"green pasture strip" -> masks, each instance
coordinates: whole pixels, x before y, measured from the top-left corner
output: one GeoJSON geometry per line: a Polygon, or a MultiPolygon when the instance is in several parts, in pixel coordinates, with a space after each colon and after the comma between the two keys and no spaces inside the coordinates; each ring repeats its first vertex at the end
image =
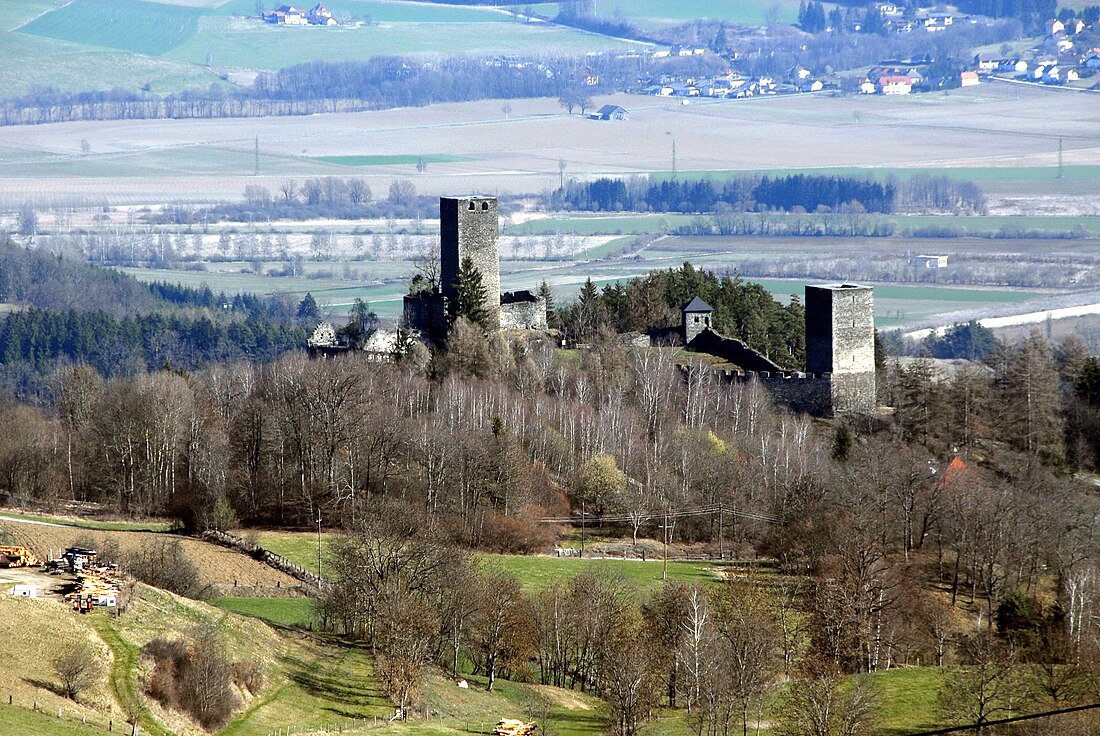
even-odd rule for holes
{"type": "Polygon", "coordinates": [[[161,55],[178,46],[197,32],[201,9],[147,2],[140,0],[75,0],[71,3],[37,18],[19,29],[23,33],[86,45],[99,46],[155,56],[161,55]]]}
{"type": "Polygon", "coordinates": [[[103,531],[130,531],[163,532],[170,531],[178,527],[172,522],[150,522],[102,521],[35,515],[16,512],[0,511],[0,515],[29,522],[41,522],[63,526],[103,531]]]}
{"type": "MultiPolygon", "coordinates": [[[[317,568],[318,539],[316,532],[264,531],[244,533],[248,535],[255,534],[256,543],[262,547],[282,556],[297,565],[315,573],[317,568]]],[[[322,574],[325,566],[330,557],[331,543],[337,535],[331,532],[322,532],[321,539],[323,560],[322,565],[322,574]]]]}
{"type": "Polygon", "coordinates": [[[933,729],[944,725],[936,718],[938,692],[943,682],[943,669],[927,667],[903,667],[866,675],[875,686],[879,688],[882,696],[882,708],[878,732],[884,736],[898,736],[933,729]]]}
{"type": "Polygon", "coordinates": [[[580,692],[553,688],[539,688],[498,678],[491,693],[486,691],[487,681],[485,677],[463,673],[462,677],[467,680],[470,688],[457,688],[450,679],[430,676],[424,683],[423,698],[427,706],[441,715],[434,723],[406,724],[404,728],[382,731],[393,736],[408,736],[410,727],[422,735],[467,732],[490,733],[498,720],[503,717],[540,721],[550,733],[560,736],[596,736],[607,731],[603,718],[604,708],[602,701],[580,692]],[[549,715],[549,724],[542,723],[544,715],[549,715]],[[562,697],[554,697],[558,691],[562,697]]]}
{"type": "MultiPolygon", "coordinates": [[[[84,736],[106,732],[106,724],[97,724],[98,728],[90,723],[86,725],[64,719],[58,719],[55,713],[50,715],[15,706],[8,706],[5,698],[0,705],[0,733],[5,734],[35,736],[84,736]]],[[[126,733],[130,730],[122,722],[122,718],[117,718],[120,729],[119,733],[126,733]]]]}
{"type": "MultiPolygon", "coordinates": [[[[571,558],[485,554],[480,554],[479,558],[488,569],[503,570],[515,575],[529,592],[541,590],[554,581],[566,581],[584,572],[601,572],[619,575],[642,594],[647,594],[659,588],[662,584],[663,563],[659,559],[650,561],[611,559],[571,558]]],[[[668,563],[668,576],[670,580],[688,583],[716,583],[724,579],[713,562],[670,561],[668,563]]]]}
{"type": "MultiPolygon", "coordinates": [[[[228,86],[210,69],[172,60],[95,46],[87,46],[16,32],[0,33],[0,75],[4,80],[4,97],[23,95],[38,87],[51,87],[70,92],[119,88],[133,90],[146,87],[155,94],[167,94],[190,88],[208,89],[211,85],[228,86]]],[[[72,151],[79,154],[79,135],[72,143],[72,151]]],[[[89,133],[89,140],[95,153],[96,139],[89,133]]]]}
{"type": "Polygon", "coordinates": [[[446,154],[429,154],[424,156],[408,155],[362,155],[328,156],[313,157],[314,160],[351,167],[361,167],[395,165],[416,165],[420,160],[430,164],[441,163],[451,163],[472,160],[468,157],[446,154]]]}
{"type": "Polygon", "coordinates": [[[354,645],[312,637],[295,643],[278,661],[281,684],[269,684],[258,699],[252,702],[244,712],[237,714],[221,732],[221,736],[268,736],[280,729],[285,732],[289,725],[296,732],[351,732],[393,715],[393,708],[380,691],[374,674],[373,661],[368,651],[354,645]]]}
{"type": "Polygon", "coordinates": [[[287,626],[309,627],[318,623],[314,600],[309,598],[250,598],[229,596],[213,598],[210,603],[224,610],[261,619],[275,624],[287,626]]]}
{"type": "Polygon", "coordinates": [[[433,53],[444,47],[452,54],[577,54],[632,46],[625,42],[554,25],[492,22],[474,23],[399,23],[353,27],[280,26],[250,21],[239,24],[230,21],[229,27],[212,29],[204,24],[194,35],[166,54],[170,58],[201,65],[211,62],[216,66],[276,70],[290,65],[322,60],[364,60],[381,55],[403,55],[433,53]]]}
{"type": "Polygon", "coordinates": [[[113,655],[109,672],[109,682],[117,700],[121,705],[125,714],[139,714],[141,729],[150,736],[172,736],[169,732],[155,719],[143,703],[143,699],[136,680],[136,669],[138,653],[137,647],[125,641],[115,629],[105,614],[94,613],[89,617],[90,623],[104,642],[111,650],[113,655]]]}

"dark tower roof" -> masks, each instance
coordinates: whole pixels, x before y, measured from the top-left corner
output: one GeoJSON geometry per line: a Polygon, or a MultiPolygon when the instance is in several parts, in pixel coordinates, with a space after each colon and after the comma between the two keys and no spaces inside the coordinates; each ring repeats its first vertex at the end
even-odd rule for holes
{"type": "Polygon", "coordinates": [[[682,308],[682,312],[689,313],[714,312],[713,308],[699,297],[696,296],[682,308]]]}

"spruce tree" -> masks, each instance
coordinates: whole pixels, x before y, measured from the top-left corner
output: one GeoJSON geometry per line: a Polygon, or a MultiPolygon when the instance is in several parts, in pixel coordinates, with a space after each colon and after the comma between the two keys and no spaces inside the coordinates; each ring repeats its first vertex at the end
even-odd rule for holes
{"type": "Polygon", "coordinates": [[[480,272],[474,265],[473,260],[467,255],[461,260],[454,284],[454,295],[448,304],[448,316],[452,324],[460,317],[465,317],[471,322],[487,331],[489,327],[489,316],[485,307],[486,291],[480,272]]]}

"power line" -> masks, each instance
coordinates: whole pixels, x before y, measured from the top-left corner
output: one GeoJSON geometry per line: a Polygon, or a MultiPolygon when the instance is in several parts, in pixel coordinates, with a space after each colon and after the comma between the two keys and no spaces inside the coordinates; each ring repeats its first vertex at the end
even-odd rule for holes
{"type": "Polygon", "coordinates": [[[909,736],[940,736],[944,734],[958,733],[970,731],[977,731],[984,728],[1047,717],[1067,714],[1100,708],[1100,702],[1086,705],[1007,718],[987,721],[979,724],[971,724],[909,734],[909,736]]]}
{"type": "MultiPolygon", "coordinates": [[[[761,512],[749,511],[722,504],[713,504],[708,506],[683,508],[666,512],[660,511],[637,514],[612,514],[600,516],[583,515],[583,523],[615,523],[685,518],[697,516],[710,515],[717,513],[729,514],[736,517],[773,524],[782,523],[782,518],[761,512]]],[[[539,519],[539,523],[553,523],[562,524],[573,523],[582,521],[582,516],[556,517],[539,519]]]]}

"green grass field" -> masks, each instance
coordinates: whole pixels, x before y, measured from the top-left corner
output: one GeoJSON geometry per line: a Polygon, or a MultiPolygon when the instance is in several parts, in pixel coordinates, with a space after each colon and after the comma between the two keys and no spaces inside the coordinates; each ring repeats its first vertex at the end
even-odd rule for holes
{"type": "MultiPolygon", "coordinates": [[[[493,569],[504,570],[518,577],[528,590],[539,590],[555,580],[567,580],[585,571],[600,571],[619,575],[627,582],[641,591],[649,592],[661,586],[663,568],[660,560],[644,562],[635,560],[559,558],[552,557],[481,554],[482,563],[493,569]]],[[[309,532],[259,531],[254,534],[258,544],[309,570],[317,570],[317,535],[309,532]]],[[[713,563],[688,561],[669,561],[669,578],[688,583],[716,583],[723,578],[713,563]]],[[[327,558],[333,534],[326,532],[322,534],[322,554],[327,558]]]]}
{"type": "Polygon", "coordinates": [[[62,8],[42,15],[23,27],[21,32],[79,44],[99,46],[153,56],[159,56],[178,46],[196,33],[203,10],[138,0],[74,0],[62,8]]]}
{"type": "Polygon", "coordinates": [[[392,165],[414,165],[422,161],[427,164],[444,163],[451,163],[472,160],[468,157],[446,154],[428,154],[423,156],[405,155],[369,155],[327,156],[315,157],[316,160],[343,166],[360,167],[392,165]]]}
{"type": "MultiPolygon", "coordinates": [[[[644,595],[661,587],[663,580],[663,566],[661,560],[642,561],[638,560],[565,558],[482,554],[478,556],[489,569],[508,571],[522,581],[524,588],[530,591],[537,591],[556,581],[566,581],[584,572],[592,572],[616,575],[644,595]]],[[[686,583],[717,583],[723,579],[714,563],[686,561],[668,561],[668,579],[686,583]]]]}
{"type": "Polygon", "coordinates": [[[0,511],[0,515],[26,521],[39,522],[92,530],[109,531],[170,531],[176,527],[173,522],[137,522],[115,521],[102,521],[43,515],[26,514],[18,512],[0,511]]]}
{"type": "Polygon", "coordinates": [[[319,60],[360,60],[379,55],[427,54],[445,48],[453,55],[506,53],[527,54],[553,53],[578,54],[607,49],[625,48],[630,44],[557,26],[498,22],[472,23],[400,23],[358,27],[280,27],[256,21],[228,21],[220,26],[203,23],[198,31],[167,53],[165,57],[200,65],[211,61],[215,66],[273,70],[290,65],[319,60]]]}
{"type": "Polygon", "coordinates": [[[306,627],[315,626],[318,621],[315,609],[315,601],[308,598],[261,598],[219,597],[210,601],[213,605],[228,611],[258,618],[278,625],[306,627]]]}
{"type": "Polygon", "coordinates": [[[898,668],[869,675],[870,679],[880,690],[882,697],[882,717],[880,735],[885,736],[898,736],[935,728],[941,725],[936,717],[938,691],[943,681],[943,670],[935,668],[898,668]]]}

